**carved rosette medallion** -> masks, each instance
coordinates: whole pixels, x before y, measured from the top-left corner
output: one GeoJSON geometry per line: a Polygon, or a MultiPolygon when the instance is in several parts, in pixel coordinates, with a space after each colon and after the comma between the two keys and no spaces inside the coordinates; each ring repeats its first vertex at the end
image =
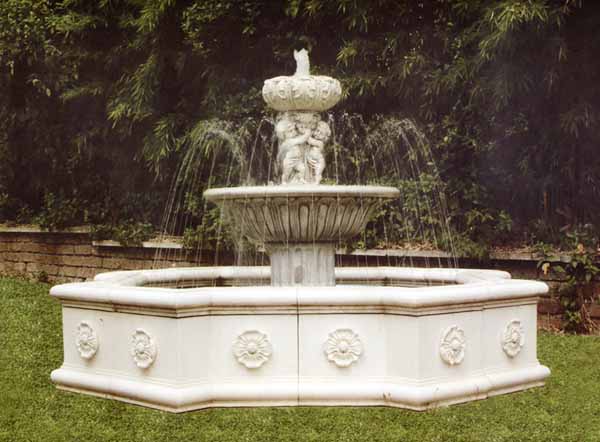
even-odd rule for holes
{"type": "Polygon", "coordinates": [[[96,354],[99,347],[99,343],[97,335],[95,331],[89,323],[85,321],[81,321],[77,327],[76,346],[79,353],[82,358],[88,360],[92,359],[96,354]]]}
{"type": "Polygon", "coordinates": [[[151,366],[155,362],[157,351],[156,345],[152,337],[147,332],[142,329],[138,329],[132,334],[131,347],[131,355],[136,365],[140,368],[145,369],[151,366]]]}
{"type": "Polygon", "coordinates": [[[260,367],[267,361],[268,361],[272,353],[272,346],[268,339],[267,335],[257,330],[249,330],[239,335],[233,342],[233,353],[239,363],[250,369],[255,369],[260,367]]]}
{"type": "Polygon", "coordinates": [[[339,367],[348,367],[359,359],[363,351],[363,345],[358,335],[350,329],[337,329],[329,334],[327,341],[325,343],[324,350],[328,360],[334,363],[339,367]]]}
{"type": "Polygon", "coordinates": [[[502,348],[506,355],[513,358],[519,354],[524,344],[524,330],[521,324],[520,320],[511,320],[507,325],[502,336],[502,348]]]}
{"type": "Polygon", "coordinates": [[[439,350],[441,359],[449,365],[458,365],[463,361],[465,354],[466,342],[464,330],[458,326],[455,325],[448,328],[443,332],[439,350]]]}

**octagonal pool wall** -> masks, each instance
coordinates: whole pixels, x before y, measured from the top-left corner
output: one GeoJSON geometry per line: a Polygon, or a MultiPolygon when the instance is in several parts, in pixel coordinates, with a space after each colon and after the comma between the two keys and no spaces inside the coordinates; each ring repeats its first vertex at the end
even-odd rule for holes
{"type": "Polygon", "coordinates": [[[269,287],[269,267],[221,267],[115,272],[98,275],[94,281],[53,286],[51,292],[63,305],[64,364],[50,376],[59,388],[176,412],[211,407],[231,406],[318,405],[385,405],[419,410],[468,401],[542,385],[551,371],[538,362],[536,352],[537,298],[548,290],[544,283],[511,279],[504,271],[390,268],[336,268],[336,287],[269,287]],[[223,285],[242,284],[237,287],[213,287],[217,281],[223,285]]]}

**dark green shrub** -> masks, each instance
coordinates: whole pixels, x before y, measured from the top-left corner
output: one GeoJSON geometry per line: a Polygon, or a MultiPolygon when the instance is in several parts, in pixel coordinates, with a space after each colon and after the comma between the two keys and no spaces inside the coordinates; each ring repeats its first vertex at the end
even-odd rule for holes
{"type": "Polygon", "coordinates": [[[592,320],[589,312],[592,305],[600,300],[597,290],[598,277],[600,273],[598,265],[598,239],[591,225],[585,225],[567,233],[564,238],[564,245],[569,248],[566,262],[558,262],[550,260],[551,249],[541,243],[537,247],[537,251],[541,258],[537,265],[545,275],[553,271],[566,280],[560,286],[558,296],[560,303],[564,310],[563,317],[565,330],[572,332],[591,332],[597,329],[597,325],[592,320]]]}
{"type": "Polygon", "coordinates": [[[64,229],[64,228],[77,225],[83,223],[83,211],[87,202],[74,198],[67,198],[61,195],[56,195],[53,193],[47,193],[44,197],[44,204],[40,213],[33,218],[34,223],[38,224],[43,229],[53,231],[64,229]]]}
{"type": "Polygon", "coordinates": [[[91,226],[91,235],[94,240],[114,240],[125,246],[141,246],[143,242],[148,240],[154,237],[156,232],[152,224],[139,222],[130,219],[117,225],[97,224],[91,226]]]}

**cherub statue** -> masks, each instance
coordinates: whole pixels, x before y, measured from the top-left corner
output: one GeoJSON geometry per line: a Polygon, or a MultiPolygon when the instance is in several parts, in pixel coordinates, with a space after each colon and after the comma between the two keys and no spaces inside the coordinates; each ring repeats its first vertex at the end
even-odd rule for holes
{"type": "Polygon", "coordinates": [[[331,135],[331,130],[328,124],[323,121],[319,121],[315,129],[307,140],[308,145],[310,146],[306,153],[306,162],[308,167],[309,183],[319,184],[322,178],[322,173],[325,166],[325,161],[323,153],[323,149],[331,135]]]}
{"type": "Polygon", "coordinates": [[[305,162],[305,151],[304,146],[307,142],[311,134],[308,130],[300,133],[297,129],[295,123],[285,118],[276,123],[275,130],[279,143],[279,149],[277,157],[277,162],[281,168],[281,178],[282,184],[297,183],[305,183],[305,175],[306,171],[305,162]]]}

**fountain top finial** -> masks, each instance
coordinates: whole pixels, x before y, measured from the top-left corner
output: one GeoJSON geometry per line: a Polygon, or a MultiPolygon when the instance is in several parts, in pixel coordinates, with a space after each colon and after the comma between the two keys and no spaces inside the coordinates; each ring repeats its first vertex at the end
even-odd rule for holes
{"type": "Polygon", "coordinates": [[[308,53],[307,49],[302,49],[299,51],[294,50],[294,57],[296,61],[296,71],[294,76],[310,76],[310,65],[308,53]]]}

